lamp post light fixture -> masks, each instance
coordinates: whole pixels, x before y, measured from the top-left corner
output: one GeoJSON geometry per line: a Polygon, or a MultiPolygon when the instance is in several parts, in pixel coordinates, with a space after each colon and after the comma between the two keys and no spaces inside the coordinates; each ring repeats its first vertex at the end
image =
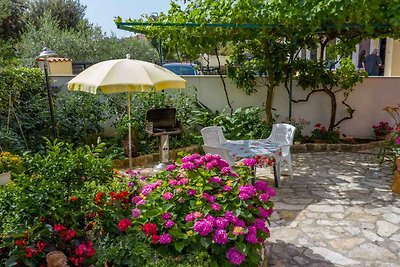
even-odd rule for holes
{"type": "Polygon", "coordinates": [[[48,58],[51,57],[56,56],[56,53],[49,49],[50,48],[45,47],[41,52],[37,58],[38,60],[43,59],[44,63],[44,68],[45,76],[46,86],[48,97],[50,113],[52,126],[53,137],[55,140],[58,136],[57,132],[55,115],[54,108],[51,91],[50,90],[49,76],[48,69],[48,58]]]}

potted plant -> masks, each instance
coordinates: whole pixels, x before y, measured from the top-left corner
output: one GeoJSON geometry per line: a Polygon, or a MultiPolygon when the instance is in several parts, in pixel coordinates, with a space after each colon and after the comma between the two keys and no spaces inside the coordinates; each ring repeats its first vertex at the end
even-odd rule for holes
{"type": "Polygon", "coordinates": [[[0,185],[4,185],[8,183],[11,179],[11,173],[19,173],[23,170],[22,162],[21,158],[17,155],[4,151],[6,152],[0,152],[0,185]]]}
{"type": "Polygon", "coordinates": [[[379,124],[375,125],[372,127],[375,134],[377,140],[385,140],[387,135],[392,132],[393,128],[389,126],[389,124],[390,123],[381,121],[379,124]]]}

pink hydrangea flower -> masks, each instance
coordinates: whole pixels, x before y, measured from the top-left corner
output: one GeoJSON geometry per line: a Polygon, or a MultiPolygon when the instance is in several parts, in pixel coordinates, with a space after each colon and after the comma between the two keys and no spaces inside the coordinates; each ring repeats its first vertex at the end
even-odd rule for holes
{"type": "Polygon", "coordinates": [[[172,199],[174,196],[171,192],[165,192],[162,196],[163,199],[168,200],[172,199]]]}
{"type": "Polygon", "coordinates": [[[398,137],[395,142],[396,142],[397,145],[400,145],[400,137],[398,137]]]}
{"type": "Polygon", "coordinates": [[[195,169],[195,165],[191,162],[184,162],[186,163],[182,163],[181,168],[181,169],[186,170],[191,170],[195,169]]]}
{"type": "Polygon", "coordinates": [[[223,191],[227,192],[231,190],[232,187],[227,185],[226,184],[223,188],[223,191]]]}
{"type": "Polygon", "coordinates": [[[196,219],[203,217],[203,214],[202,213],[197,211],[198,212],[195,212],[193,213],[196,219]]]}
{"type": "Polygon", "coordinates": [[[250,159],[245,159],[242,161],[244,165],[249,167],[252,168],[257,164],[257,160],[253,158],[248,158],[250,159]]]}
{"type": "Polygon", "coordinates": [[[165,221],[164,225],[166,228],[170,228],[174,226],[175,224],[175,222],[171,220],[166,220],[168,221],[165,221]]]}
{"type": "Polygon", "coordinates": [[[143,199],[141,198],[143,197],[138,196],[134,196],[132,199],[132,203],[134,204],[143,199]]]}
{"type": "Polygon", "coordinates": [[[220,244],[222,245],[227,243],[228,241],[228,236],[226,231],[222,229],[217,229],[214,233],[213,239],[216,244],[220,244]]]}
{"type": "Polygon", "coordinates": [[[226,211],[224,217],[230,222],[235,223],[238,219],[234,214],[232,211],[226,211]]]}
{"type": "Polygon", "coordinates": [[[194,231],[196,231],[199,235],[203,236],[207,236],[209,234],[213,231],[213,224],[209,221],[204,219],[202,220],[196,221],[194,225],[194,231]]]}
{"type": "Polygon", "coordinates": [[[213,211],[217,211],[221,210],[221,205],[220,205],[217,203],[213,203],[211,204],[211,208],[213,211]]]}
{"type": "Polygon", "coordinates": [[[243,227],[235,226],[233,229],[232,234],[236,236],[243,235],[245,232],[243,227]]]}
{"type": "Polygon", "coordinates": [[[165,245],[170,244],[173,240],[172,236],[170,234],[166,233],[164,234],[163,234],[160,236],[159,243],[165,245]]]}
{"type": "Polygon", "coordinates": [[[231,169],[230,167],[223,167],[221,170],[222,174],[226,174],[230,173],[231,169]]]}
{"type": "Polygon", "coordinates": [[[235,247],[231,247],[226,254],[226,257],[231,264],[236,265],[241,265],[243,261],[244,261],[246,256],[238,251],[235,247]]]}
{"type": "Polygon", "coordinates": [[[193,189],[189,189],[188,192],[189,196],[192,196],[197,194],[197,191],[193,189]]]}
{"type": "Polygon", "coordinates": [[[196,219],[194,214],[193,213],[189,213],[191,214],[187,214],[185,217],[185,219],[188,223],[190,221],[194,221],[196,219]]]}
{"type": "Polygon", "coordinates": [[[208,194],[209,193],[204,193],[203,192],[202,197],[206,199],[207,202],[211,203],[215,202],[215,197],[208,194]]]}
{"type": "Polygon", "coordinates": [[[257,237],[255,233],[250,233],[250,232],[245,236],[245,239],[248,243],[252,244],[256,244],[258,241],[257,237]]]}
{"type": "Polygon", "coordinates": [[[254,186],[257,190],[266,192],[266,191],[268,188],[268,183],[264,181],[258,181],[256,182],[255,182],[254,186]]]}
{"type": "Polygon", "coordinates": [[[163,220],[167,220],[172,218],[172,217],[171,213],[167,212],[166,212],[162,214],[161,217],[163,220]]]}
{"type": "Polygon", "coordinates": [[[222,180],[220,177],[216,176],[209,178],[209,183],[214,183],[221,184],[222,180]]]}
{"type": "Polygon", "coordinates": [[[184,185],[188,184],[189,180],[186,178],[182,178],[179,182],[178,184],[180,185],[184,185]]]}
{"type": "Polygon", "coordinates": [[[176,165],[174,164],[170,164],[172,165],[167,165],[166,168],[167,171],[171,171],[175,169],[176,167],[176,165]]]}
{"type": "Polygon", "coordinates": [[[141,211],[138,209],[136,208],[132,210],[132,216],[133,218],[137,218],[141,215],[141,211]]]}
{"type": "Polygon", "coordinates": [[[214,222],[214,226],[218,229],[224,229],[228,227],[229,226],[229,222],[226,218],[222,217],[217,217],[214,222]]]}
{"type": "Polygon", "coordinates": [[[179,183],[179,181],[175,179],[171,180],[169,180],[168,183],[170,186],[177,186],[179,183]]]}
{"type": "Polygon", "coordinates": [[[270,198],[270,195],[266,193],[264,193],[259,196],[259,200],[263,202],[268,202],[270,198]]]}
{"type": "Polygon", "coordinates": [[[255,187],[251,185],[246,185],[244,186],[239,186],[239,198],[243,200],[245,200],[249,199],[258,193],[255,187]]]}

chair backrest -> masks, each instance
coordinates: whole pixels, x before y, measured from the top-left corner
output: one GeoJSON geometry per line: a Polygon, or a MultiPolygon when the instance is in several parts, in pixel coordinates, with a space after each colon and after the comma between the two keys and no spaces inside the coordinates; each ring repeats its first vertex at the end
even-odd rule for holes
{"type": "Polygon", "coordinates": [[[235,158],[231,155],[229,154],[229,150],[221,147],[216,147],[205,145],[203,145],[203,148],[206,154],[212,154],[221,156],[221,158],[225,160],[230,166],[234,166],[236,163],[236,162],[235,158]]]}
{"type": "Polygon", "coordinates": [[[204,144],[204,145],[211,146],[219,146],[222,144],[227,142],[226,138],[224,136],[221,126],[209,126],[211,127],[206,127],[202,129],[201,130],[201,134],[203,138],[204,144]]]}
{"type": "Polygon", "coordinates": [[[295,130],[295,126],[288,124],[283,123],[281,124],[274,124],[270,135],[268,139],[269,142],[277,144],[283,146],[288,146],[282,148],[282,156],[285,157],[288,153],[290,148],[289,146],[293,145],[293,142],[295,130]]]}

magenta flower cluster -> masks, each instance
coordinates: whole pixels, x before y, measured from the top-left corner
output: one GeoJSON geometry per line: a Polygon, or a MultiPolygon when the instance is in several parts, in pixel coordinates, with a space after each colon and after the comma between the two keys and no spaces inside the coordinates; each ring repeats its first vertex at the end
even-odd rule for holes
{"type": "MultiPolygon", "coordinates": [[[[249,184],[251,171],[247,169],[248,176],[240,176],[232,171],[228,163],[219,156],[208,154],[204,156],[193,154],[182,158],[182,164],[175,163],[167,166],[166,172],[156,174],[157,180],[144,186],[140,191],[139,195],[132,197],[132,203],[137,205],[132,211],[132,217],[135,219],[140,217],[140,220],[133,220],[133,223],[145,223],[147,232],[152,233],[150,243],[165,245],[182,241],[182,237],[191,242],[198,242],[199,238],[223,246],[226,250],[218,250],[214,253],[224,253],[229,262],[234,265],[241,265],[247,257],[232,245],[236,242],[243,242],[247,246],[252,246],[264,243],[269,234],[267,223],[268,218],[273,211],[271,199],[276,193],[274,189],[270,188],[266,182],[258,181],[253,185],[249,184]],[[155,228],[160,229],[163,233],[157,236],[155,228]],[[160,212],[158,216],[154,216],[156,211],[160,212]],[[163,176],[163,180],[158,179],[163,176]]],[[[243,164],[252,168],[258,162],[254,159],[243,160],[243,164]]]]}

